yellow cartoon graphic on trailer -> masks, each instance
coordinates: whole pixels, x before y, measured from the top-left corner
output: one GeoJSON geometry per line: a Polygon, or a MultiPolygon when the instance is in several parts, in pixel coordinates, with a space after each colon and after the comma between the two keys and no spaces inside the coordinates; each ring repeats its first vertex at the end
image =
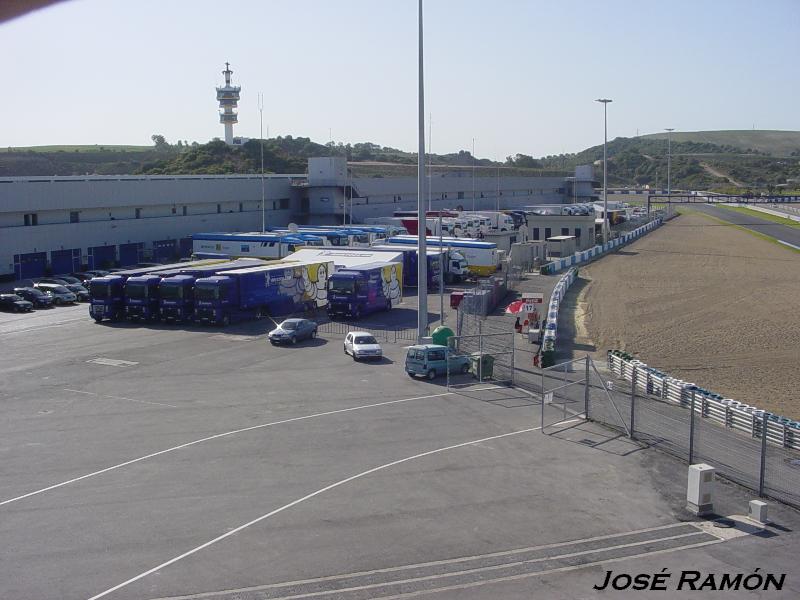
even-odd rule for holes
{"type": "Polygon", "coordinates": [[[314,301],[317,307],[324,307],[327,303],[327,291],[328,263],[320,263],[306,266],[303,273],[303,282],[305,295],[305,299],[314,301]]]}
{"type": "Polygon", "coordinates": [[[402,298],[402,264],[398,263],[391,263],[382,268],[382,287],[384,296],[390,300],[392,305],[395,306],[401,302],[402,298]]]}

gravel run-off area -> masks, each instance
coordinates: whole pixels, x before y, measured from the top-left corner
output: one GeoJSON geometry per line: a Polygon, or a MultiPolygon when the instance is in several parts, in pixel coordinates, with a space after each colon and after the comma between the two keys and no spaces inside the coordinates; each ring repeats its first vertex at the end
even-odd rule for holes
{"type": "Polygon", "coordinates": [[[625,350],[649,365],[723,395],[790,418],[800,419],[800,255],[794,252],[689,210],[636,242],[582,269],[576,311],[576,341],[595,346],[598,359],[609,349],[625,350]]]}

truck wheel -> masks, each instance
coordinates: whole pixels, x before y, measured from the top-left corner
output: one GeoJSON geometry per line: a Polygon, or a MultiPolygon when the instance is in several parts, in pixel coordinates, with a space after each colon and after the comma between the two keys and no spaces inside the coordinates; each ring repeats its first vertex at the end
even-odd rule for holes
{"type": "Polygon", "coordinates": [[[359,307],[357,307],[354,312],[353,314],[353,318],[356,320],[360,320],[361,316],[361,308],[359,307]]]}
{"type": "Polygon", "coordinates": [[[228,315],[224,315],[222,318],[222,319],[221,323],[223,327],[227,327],[230,323],[230,318],[228,315]]]}
{"type": "Polygon", "coordinates": [[[392,304],[391,299],[388,299],[386,305],[386,309],[387,311],[391,311],[392,307],[392,304]]]}
{"type": "Polygon", "coordinates": [[[430,369],[427,373],[426,375],[429,380],[431,380],[435,379],[436,375],[436,371],[434,369],[430,369]]]}
{"type": "Polygon", "coordinates": [[[94,320],[96,323],[100,323],[102,320],[102,318],[94,317],[94,320]]]}

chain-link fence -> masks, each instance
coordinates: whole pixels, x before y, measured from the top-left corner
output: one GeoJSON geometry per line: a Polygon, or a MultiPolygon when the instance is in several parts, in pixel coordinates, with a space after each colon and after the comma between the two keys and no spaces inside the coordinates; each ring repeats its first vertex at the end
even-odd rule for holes
{"type": "Polygon", "coordinates": [[[719,475],[757,491],[760,496],[771,497],[794,506],[800,506],[800,452],[796,447],[792,428],[771,419],[769,413],[746,411],[713,400],[687,387],[673,385],[669,379],[659,377],[626,361],[615,360],[602,384],[609,393],[593,395],[586,408],[587,418],[624,432],[632,438],[685,460],[690,464],[705,462],[715,467],[719,475]]]}
{"type": "Polygon", "coordinates": [[[514,332],[489,333],[480,332],[475,334],[454,336],[449,338],[448,349],[448,364],[453,363],[455,367],[448,369],[447,385],[449,389],[471,385],[477,382],[490,382],[494,384],[510,386],[514,385],[514,332]],[[469,364],[468,371],[461,367],[465,364],[469,364]]]}

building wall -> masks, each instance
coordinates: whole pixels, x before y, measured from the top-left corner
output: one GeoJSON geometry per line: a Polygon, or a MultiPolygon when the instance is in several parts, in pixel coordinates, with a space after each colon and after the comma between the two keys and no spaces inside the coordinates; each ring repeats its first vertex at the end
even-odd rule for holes
{"type": "Polygon", "coordinates": [[[586,216],[582,215],[542,215],[528,214],[527,219],[527,239],[533,241],[544,240],[548,237],[564,235],[576,235],[576,251],[582,251],[588,249],[595,245],[595,218],[594,214],[586,216]],[[546,230],[550,229],[549,235],[546,230]],[[575,232],[580,229],[580,233],[575,232]]]}

